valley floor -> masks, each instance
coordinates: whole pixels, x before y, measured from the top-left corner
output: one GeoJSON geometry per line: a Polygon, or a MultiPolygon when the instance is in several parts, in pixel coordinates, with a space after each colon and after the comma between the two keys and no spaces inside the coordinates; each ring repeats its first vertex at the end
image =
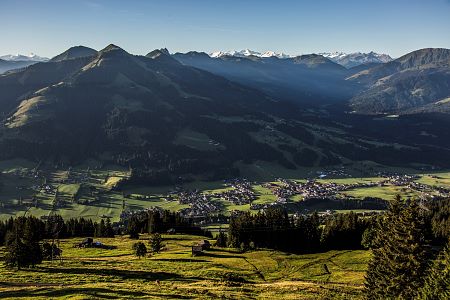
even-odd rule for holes
{"type": "MultiPolygon", "coordinates": [[[[121,191],[114,190],[114,186],[129,175],[129,170],[120,166],[108,165],[100,167],[95,163],[74,167],[58,167],[33,163],[22,160],[0,161],[0,219],[6,219],[26,213],[39,217],[57,213],[65,218],[82,217],[98,220],[107,216],[113,221],[118,221],[122,212],[140,210],[151,207],[157,207],[173,211],[185,210],[192,208],[192,203],[180,203],[175,186],[129,186],[121,191]]],[[[259,207],[263,207],[276,202],[277,197],[268,185],[279,187],[285,184],[275,178],[279,177],[298,183],[305,183],[307,178],[316,178],[318,183],[323,185],[323,190],[334,188],[329,184],[348,185],[358,185],[358,187],[336,192],[336,197],[340,199],[362,199],[366,197],[375,197],[390,201],[397,193],[404,196],[419,197],[427,194],[436,196],[442,194],[438,189],[450,191],[450,171],[426,172],[410,169],[381,168],[369,163],[334,170],[318,169],[300,170],[296,172],[286,173],[269,165],[260,164],[250,165],[246,168],[258,169],[259,175],[269,171],[278,175],[257,176],[249,171],[243,172],[243,176],[251,181],[251,189],[255,196],[252,204],[257,207],[252,209],[250,203],[235,203],[213,195],[235,189],[222,181],[208,182],[198,180],[184,184],[182,189],[188,191],[196,190],[206,195],[211,195],[211,200],[216,209],[211,211],[212,215],[220,214],[229,215],[234,211],[258,211],[259,207]],[[426,191],[415,188],[406,183],[398,185],[385,181],[389,179],[378,174],[418,174],[413,183],[423,185],[426,191]],[[322,179],[317,179],[324,173],[329,175],[322,179]]],[[[284,207],[292,213],[298,211],[298,205],[305,198],[298,194],[287,198],[284,207]]],[[[324,212],[335,209],[324,203],[308,203],[308,210],[313,211],[324,212]]],[[[210,211],[201,211],[199,215],[206,216],[210,211]]]]}
{"type": "MultiPolygon", "coordinates": [[[[17,271],[0,266],[0,298],[24,298],[45,299],[51,298],[102,299],[129,298],[158,299],[361,299],[365,271],[370,255],[370,251],[331,251],[317,254],[297,255],[275,251],[261,250],[239,253],[231,249],[213,248],[196,257],[191,256],[191,246],[201,241],[201,237],[185,235],[164,235],[165,250],[160,253],[139,259],[133,255],[131,248],[135,240],[124,237],[94,239],[107,245],[116,246],[113,250],[86,248],[74,248],[74,244],[80,242],[82,238],[62,240],[63,261],[45,262],[36,268],[17,271]]],[[[4,257],[4,249],[0,248],[0,257],[4,257]]],[[[139,237],[146,243],[146,235],[139,237]]]]}

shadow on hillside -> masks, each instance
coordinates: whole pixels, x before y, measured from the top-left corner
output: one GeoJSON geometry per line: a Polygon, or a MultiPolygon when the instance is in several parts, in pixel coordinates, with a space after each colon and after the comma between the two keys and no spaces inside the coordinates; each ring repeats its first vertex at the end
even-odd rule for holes
{"type": "Polygon", "coordinates": [[[200,262],[210,262],[206,260],[196,259],[188,259],[184,258],[176,259],[170,259],[160,258],[158,259],[152,259],[152,261],[156,261],[171,262],[186,262],[190,263],[191,262],[195,263],[200,262]]]}
{"type": "Polygon", "coordinates": [[[107,269],[76,268],[54,268],[42,267],[38,269],[30,269],[31,272],[55,273],[59,273],[77,275],[109,276],[119,277],[124,280],[127,279],[136,279],[159,280],[167,280],[190,281],[200,280],[203,278],[197,277],[185,277],[178,274],[166,272],[155,272],[137,271],[129,270],[107,269]]]}
{"type": "Polygon", "coordinates": [[[77,295],[77,296],[81,295],[96,299],[116,299],[119,297],[125,297],[131,299],[138,297],[152,297],[176,299],[189,299],[190,297],[178,295],[151,294],[138,291],[126,290],[114,290],[103,288],[75,288],[68,287],[64,288],[49,290],[45,288],[40,288],[31,290],[27,289],[23,290],[6,291],[2,293],[1,298],[28,298],[37,296],[49,298],[73,296],[77,295]]]}
{"type": "Polygon", "coordinates": [[[244,256],[238,255],[230,255],[224,254],[212,253],[208,251],[202,254],[202,256],[208,257],[221,258],[245,258],[244,256]]]}
{"type": "Polygon", "coordinates": [[[209,249],[208,248],[208,252],[224,252],[232,254],[241,254],[241,252],[240,252],[236,249],[231,249],[215,247],[213,247],[209,249]]]}
{"type": "MultiPolygon", "coordinates": [[[[177,234],[169,236],[164,236],[164,241],[192,241],[190,240],[194,241],[195,240],[190,237],[183,237],[183,234],[177,234]]],[[[198,238],[200,241],[203,237],[204,240],[204,237],[198,236],[198,238]]]]}

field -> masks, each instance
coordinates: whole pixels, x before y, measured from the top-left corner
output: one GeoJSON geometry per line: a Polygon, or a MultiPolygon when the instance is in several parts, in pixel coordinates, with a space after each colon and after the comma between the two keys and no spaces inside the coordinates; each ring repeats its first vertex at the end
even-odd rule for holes
{"type": "MultiPolygon", "coordinates": [[[[189,207],[189,205],[179,203],[176,198],[171,201],[167,199],[167,194],[174,190],[175,186],[130,186],[119,192],[113,189],[119,182],[129,176],[129,169],[109,164],[101,167],[99,162],[89,161],[75,168],[36,164],[22,160],[0,161],[0,219],[6,219],[12,216],[28,213],[39,217],[55,213],[59,214],[66,218],[81,216],[97,220],[106,217],[111,217],[113,221],[117,221],[124,208],[128,210],[136,210],[155,206],[165,209],[176,211],[189,207]],[[55,190],[58,200],[64,205],[55,205],[55,190]],[[44,190],[46,185],[51,191],[44,190]]],[[[279,177],[303,182],[308,178],[316,178],[325,171],[316,168],[304,169],[294,171],[281,169],[269,163],[258,162],[252,165],[241,166],[243,175],[253,181],[252,188],[257,197],[253,204],[268,204],[276,201],[276,196],[267,188],[262,185],[267,182],[282,184],[276,179],[279,177]]],[[[450,172],[422,173],[412,169],[390,169],[366,162],[353,165],[345,169],[346,175],[330,175],[317,181],[324,183],[350,184],[359,183],[377,183],[385,179],[374,175],[373,172],[403,172],[407,174],[420,174],[421,178],[416,182],[431,186],[450,187],[450,172]]],[[[369,197],[376,197],[388,200],[393,199],[396,194],[414,197],[420,196],[419,192],[403,187],[388,184],[384,186],[375,186],[351,189],[340,193],[343,198],[348,197],[360,198],[369,197]]],[[[215,193],[232,189],[221,181],[207,182],[199,180],[183,184],[185,190],[198,190],[204,193],[215,193]]],[[[229,215],[233,210],[246,211],[250,209],[250,205],[236,205],[226,200],[217,199],[220,205],[220,214],[229,215]]],[[[289,199],[288,207],[296,208],[295,204],[303,200],[302,195],[295,195],[289,199]]],[[[330,208],[322,205],[311,205],[312,210],[325,211],[330,208]]]]}
{"type": "MultiPolygon", "coordinates": [[[[97,239],[105,244],[118,247],[112,250],[75,248],[73,244],[83,239],[62,240],[63,262],[45,262],[37,268],[17,271],[0,267],[0,293],[2,298],[27,298],[32,297],[36,299],[61,298],[90,299],[134,298],[157,299],[359,299],[367,263],[370,256],[370,251],[332,251],[318,254],[298,255],[261,249],[244,253],[239,253],[232,249],[213,248],[201,256],[192,257],[190,246],[201,241],[201,237],[182,235],[164,235],[165,250],[160,253],[139,259],[133,255],[131,248],[135,241],[125,237],[97,239]]],[[[0,249],[0,256],[4,256],[4,249],[0,249]]],[[[141,236],[144,241],[149,237],[141,236]]]]}

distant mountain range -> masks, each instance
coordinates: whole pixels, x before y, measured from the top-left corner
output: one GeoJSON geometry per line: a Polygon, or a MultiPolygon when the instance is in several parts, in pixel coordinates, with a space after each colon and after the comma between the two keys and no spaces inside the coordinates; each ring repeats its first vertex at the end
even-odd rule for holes
{"type": "Polygon", "coordinates": [[[36,63],[38,62],[33,61],[9,61],[0,59],[0,74],[1,74],[8,71],[20,69],[36,63]]]}
{"type": "Polygon", "coordinates": [[[43,62],[48,61],[48,58],[41,57],[34,54],[26,55],[22,55],[19,54],[15,55],[8,55],[0,56],[0,74],[9,71],[18,69],[23,68],[36,63],[39,62],[43,62]]]}
{"type": "Polygon", "coordinates": [[[288,58],[292,56],[283,53],[279,53],[272,51],[267,51],[262,53],[248,49],[244,49],[246,50],[234,51],[219,51],[211,53],[210,56],[214,58],[219,58],[224,56],[245,57],[251,56],[260,57],[269,57],[288,58]]]}
{"type": "MultiPolygon", "coordinates": [[[[380,54],[373,52],[367,53],[363,53],[359,52],[351,53],[336,52],[328,53],[325,52],[317,54],[325,57],[347,68],[355,67],[359,65],[371,63],[385,63],[393,60],[389,55],[385,54],[380,54]]],[[[237,51],[219,51],[211,53],[210,57],[216,58],[220,58],[225,56],[242,57],[249,57],[251,56],[263,58],[274,57],[286,59],[287,58],[292,58],[301,55],[288,55],[284,53],[271,51],[261,52],[254,51],[249,49],[237,51]]]]}
{"type": "MultiPolygon", "coordinates": [[[[389,55],[383,54],[378,54],[373,52],[367,53],[360,53],[360,52],[348,54],[341,52],[335,52],[331,53],[318,53],[332,61],[345,67],[350,68],[371,63],[385,63],[391,61],[392,59],[389,55]]],[[[208,54],[213,58],[234,57],[245,58],[250,57],[267,58],[276,57],[282,59],[294,58],[297,56],[289,55],[284,53],[271,51],[261,52],[254,51],[249,49],[237,51],[219,51],[208,54]]],[[[27,66],[37,62],[45,62],[49,60],[48,58],[39,56],[32,53],[29,55],[23,55],[19,54],[15,55],[8,55],[0,56],[0,60],[11,62],[21,62],[16,64],[3,62],[0,66],[0,74],[7,71],[27,66]]],[[[63,53],[51,59],[52,60],[60,60],[64,56],[68,57],[72,56],[93,54],[92,49],[87,50],[82,46],[72,48],[73,53],[63,53]]]]}
{"type": "Polygon", "coordinates": [[[389,62],[393,60],[389,55],[385,54],[379,54],[374,52],[366,53],[357,52],[355,53],[349,53],[349,54],[341,52],[334,52],[330,53],[319,53],[319,55],[326,57],[335,62],[347,68],[355,67],[363,64],[374,63],[385,63],[389,62]]]}
{"type": "Polygon", "coordinates": [[[403,114],[422,111],[431,111],[447,112],[448,102],[441,102],[450,96],[449,77],[448,49],[436,49],[418,50],[393,60],[388,56],[374,53],[363,54],[357,53],[348,55],[342,53],[324,54],[320,55],[314,54],[280,59],[276,56],[265,57],[253,55],[251,51],[244,51],[237,55],[218,55],[212,57],[200,52],[177,53],[173,56],[184,64],[196,67],[253,87],[263,91],[272,97],[285,99],[301,105],[317,105],[343,103],[349,103],[349,110],[360,113],[373,114],[403,114]],[[439,101],[440,105],[429,105],[439,101]],[[426,105],[426,110],[420,108],[426,105]]]}
{"type": "Polygon", "coordinates": [[[17,55],[8,55],[0,56],[0,59],[8,61],[27,61],[40,62],[44,62],[49,60],[48,58],[39,56],[35,54],[32,53],[28,55],[15,54],[17,55]]]}
{"type": "MultiPolygon", "coordinates": [[[[450,119],[447,114],[438,114],[429,108],[430,100],[423,105],[405,107],[405,114],[395,117],[385,118],[384,111],[375,106],[376,97],[363,99],[365,93],[377,92],[376,87],[403,73],[398,79],[422,76],[423,89],[435,89],[439,108],[450,102],[444,97],[446,80],[436,81],[433,74],[443,75],[448,68],[445,49],[425,49],[411,53],[392,62],[348,69],[320,55],[306,55],[290,58],[248,56],[244,57],[224,56],[213,58],[205,53],[193,52],[170,55],[166,49],[152,50],[145,56],[133,55],[112,44],[99,51],[81,46],[71,48],[48,61],[35,64],[0,76],[0,159],[19,157],[73,164],[91,158],[140,170],[141,179],[146,182],[172,182],[181,176],[208,179],[227,178],[238,175],[240,166],[264,161],[292,169],[301,167],[326,166],[360,160],[369,160],[388,165],[427,164],[450,167],[450,119]],[[374,116],[348,113],[350,109],[370,114],[381,113],[374,116]],[[371,103],[367,107],[360,103],[371,103]]],[[[406,84],[404,91],[393,81],[393,93],[411,95],[411,86],[406,84]]]]}
{"type": "Polygon", "coordinates": [[[344,67],[322,56],[314,54],[288,58],[248,56],[244,57],[227,55],[223,56],[212,57],[202,52],[189,52],[187,53],[177,53],[172,56],[184,64],[208,71],[234,81],[256,88],[277,99],[285,99],[306,105],[317,105],[347,99],[353,95],[357,86],[351,82],[345,80],[351,73],[344,67]]]}

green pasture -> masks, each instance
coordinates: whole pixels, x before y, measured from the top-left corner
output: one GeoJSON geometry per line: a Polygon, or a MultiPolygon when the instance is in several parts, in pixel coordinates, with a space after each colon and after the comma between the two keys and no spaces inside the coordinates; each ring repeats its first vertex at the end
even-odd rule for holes
{"type": "MultiPolygon", "coordinates": [[[[74,244],[83,239],[74,239],[62,240],[63,260],[52,262],[47,261],[35,268],[18,271],[0,267],[0,293],[2,298],[69,299],[159,299],[163,298],[172,299],[360,299],[362,286],[367,263],[370,257],[370,251],[332,251],[316,254],[298,255],[263,249],[242,253],[229,249],[213,248],[201,256],[191,257],[191,245],[201,241],[201,237],[182,235],[164,235],[165,248],[162,252],[139,259],[132,254],[132,245],[135,241],[125,237],[95,239],[107,245],[116,246],[114,250],[73,248],[74,244]]],[[[148,236],[141,236],[142,241],[147,244],[148,236]]],[[[5,249],[0,248],[0,261],[5,249]]]]}

